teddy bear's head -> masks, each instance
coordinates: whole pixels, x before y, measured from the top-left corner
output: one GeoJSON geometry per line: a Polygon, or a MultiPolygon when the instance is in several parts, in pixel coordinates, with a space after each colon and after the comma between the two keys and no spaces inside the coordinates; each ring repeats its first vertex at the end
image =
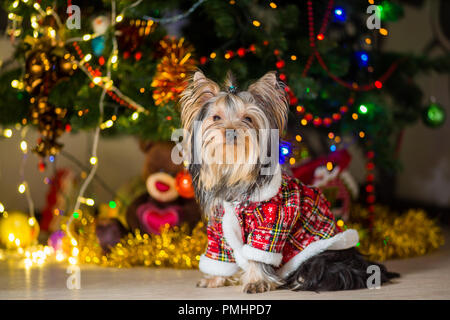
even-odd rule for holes
{"type": "Polygon", "coordinates": [[[136,198],[130,205],[127,210],[126,216],[128,225],[132,230],[137,229],[149,233],[158,233],[161,226],[166,224],[173,225],[179,225],[185,222],[193,226],[201,219],[201,212],[195,200],[191,177],[185,168],[183,164],[177,164],[173,162],[171,157],[175,144],[172,142],[140,142],[141,149],[145,154],[145,159],[142,174],[143,181],[145,182],[147,192],[136,198]]]}
{"type": "Polygon", "coordinates": [[[142,174],[144,180],[146,184],[147,190],[151,197],[157,201],[162,202],[170,202],[175,200],[179,195],[177,189],[176,176],[185,170],[183,164],[175,164],[171,158],[172,149],[174,148],[174,143],[170,142],[162,142],[148,143],[142,142],[140,143],[142,151],[147,155],[145,161],[142,174]]]}

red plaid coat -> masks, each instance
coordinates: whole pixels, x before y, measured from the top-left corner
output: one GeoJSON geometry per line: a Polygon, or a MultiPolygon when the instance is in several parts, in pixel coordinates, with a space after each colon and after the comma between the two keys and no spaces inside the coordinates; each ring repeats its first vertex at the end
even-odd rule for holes
{"type": "Polygon", "coordinates": [[[228,276],[241,268],[245,269],[249,259],[274,265],[282,276],[286,276],[308,258],[327,249],[342,249],[354,246],[358,241],[357,232],[353,230],[342,231],[337,225],[330,209],[329,204],[319,189],[306,186],[296,179],[283,174],[277,193],[272,197],[264,201],[249,202],[233,205],[225,203],[209,221],[207,229],[208,241],[208,246],[205,254],[201,257],[200,268],[205,273],[228,276]]]}

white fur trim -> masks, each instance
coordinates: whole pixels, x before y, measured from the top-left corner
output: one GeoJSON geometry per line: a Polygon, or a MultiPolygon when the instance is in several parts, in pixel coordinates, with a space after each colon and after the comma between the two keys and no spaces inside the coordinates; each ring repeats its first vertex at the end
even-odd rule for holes
{"type": "Polygon", "coordinates": [[[239,270],[238,264],[234,263],[226,262],[215,260],[209,258],[204,255],[201,255],[199,265],[199,269],[204,273],[212,275],[221,276],[231,276],[239,270]]]}
{"type": "Polygon", "coordinates": [[[344,170],[339,176],[340,178],[346,186],[350,191],[351,195],[352,195],[353,199],[356,199],[358,197],[359,193],[359,189],[358,185],[353,177],[348,170],[344,170]]]}
{"type": "Polygon", "coordinates": [[[242,234],[241,228],[237,217],[235,211],[235,206],[228,202],[224,201],[223,205],[225,212],[222,221],[222,227],[224,239],[233,250],[234,256],[236,262],[242,269],[247,270],[248,262],[242,254],[242,249],[243,245],[242,234]]]}
{"type": "Polygon", "coordinates": [[[246,244],[243,247],[242,253],[246,259],[261,262],[266,264],[270,264],[276,267],[278,267],[280,264],[282,260],[282,254],[280,253],[269,252],[258,249],[246,244]]]}
{"type": "Polygon", "coordinates": [[[300,266],[304,262],[308,259],[326,250],[340,250],[347,249],[353,247],[358,243],[359,239],[358,232],[353,229],[349,229],[345,231],[340,233],[330,238],[319,240],[312,243],[290,260],[277,271],[278,275],[282,278],[286,278],[288,276],[300,266]]]}
{"type": "Polygon", "coordinates": [[[255,202],[265,201],[270,199],[274,197],[278,192],[282,181],[282,173],[280,165],[278,164],[274,174],[273,175],[272,179],[269,183],[258,190],[255,190],[249,199],[250,201],[255,202]]]}
{"type": "Polygon", "coordinates": [[[330,171],[324,166],[320,166],[322,167],[317,167],[315,171],[314,172],[314,182],[311,186],[319,188],[325,185],[330,181],[334,179],[338,176],[340,170],[339,166],[337,166],[331,171],[330,171]]]}

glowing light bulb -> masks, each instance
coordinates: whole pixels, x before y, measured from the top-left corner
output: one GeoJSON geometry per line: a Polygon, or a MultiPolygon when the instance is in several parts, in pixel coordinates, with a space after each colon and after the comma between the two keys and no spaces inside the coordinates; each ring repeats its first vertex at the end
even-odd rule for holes
{"type": "Polygon", "coordinates": [[[34,217],[30,217],[28,220],[28,224],[31,226],[34,226],[36,223],[36,219],[34,217]]]}
{"type": "Polygon", "coordinates": [[[13,242],[15,239],[15,237],[13,233],[10,233],[8,236],[8,240],[11,242],[13,242]]]}
{"type": "Polygon", "coordinates": [[[27,152],[27,142],[25,141],[21,141],[20,145],[20,149],[25,153],[27,152]]]}
{"type": "Polygon", "coordinates": [[[134,120],[137,120],[139,116],[139,113],[138,112],[134,112],[131,117],[133,121],[134,120]]]}
{"type": "Polygon", "coordinates": [[[87,41],[91,39],[91,35],[90,34],[87,34],[83,35],[82,39],[85,41],[87,41]]]}
{"type": "Polygon", "coordinates": [[[332,162],[327,162],[326,166],[328,171],[331,171],[333,169],[333,165],[332,162]]]}
{"type": "Polygon", "coordinates": [[[26,190],[26,185],[23,183],[19,185],[18,189],[19,193],[23,194],[26,190]]]}
{"type": "Polygon", "coordinates": [[[60,262],[64,260],[64,255],[60,252],[59,251],[56,255],[56,257],[55,257],[58,262],[60,262]]]}
{"type": "Polygon", "coordinates": [[[359,110],[362,114],[366,114],[368,111],[367,107],[365,105],[361,105],[359,106],[359,110]]]}
{"type": "Polygon", "coordinates": [[[37,10],[39,10],[41,8],[39,2],[38,4],[37,2],[33,4],[33,7],[37,10]]]}
{"type": "Polygon", "coordinates": [[[82,59],[85,61],[86,61],[86,62],[91,60],[92,56],[91,54],[86,54],[88,55],[84,55],[86,56],[82,59]]]}
{"type": "Polygon", "coordinates": [[[12,8],[17,8],[19,4],[19,1],[15,0],[17,1],[14,1],[12,5],[14,7],[12,8]]]}
{"type": "Polygon", "coordinates": [[[253,20],[253,22],[252,22],[255,27],[260,27],[261,25],[261,23],[257,20],[253,20]]]}
{"type": "Polygon", "coordinates": [[[3,213],[5,209],[3,204],[0,202],[0,213],[3,213]]]}
{"type": "Polygon", "coordinates": [[[77,246],[77,242],[76,239],[72,238],[71,240],[71,244],[74,246],[77,246]]]}
{"type": "Polygon", "coordinates": [[[4,137],[9,138],[11,138],[13,133],[11,129],[5,129],[3,132],[4,137]]]}
{"type": "Polygon", "coordinates": [[[93,156],[92,156],[89,161],[91,165],[95,165],[96,164],[98,160],[97,157],[93,156]]]}
{"type": "Polygon", "coordinates": [[[72,250],[72,256],[78,256],[79,252],[79,249],[76,247],[75,246],[72,250]]]}
{"type": "Polygon", "coordinates": [[[14,88],[18,88],[19,86],[19,81],[15,79],[16,80],[12,80],[11,82],[11,86],[14,88]]]}
{"type": "Polygon", "coordinates": [[[98,85],[101,81],[101,77],[94,77],[92,81],[93,81],[94,84],[98,85]]]}
{"type": "Polygon", "coordinates": [[[86,199],[86,204],[89,206],[94,206],[95,202],[93,199],[89,198],[86,199]]]}
{"type": "Polygon", "coordinates": [[[273,2],[272,1],[269,5],[271,8],[276,9],[277,7],[277,5],[273,2]]]}
{"type": "Polygon", "coordinates": [[[121,22],[123,19],[123,15],[118,15],[116,18],[116,22],[121,22]]]}
{"type": "Polygon", "coordinates": [[[113,64],[117,62],[118,58],[118,56],[117,55],[113,55],[111,58],[111,63],[113,63],[113,64]]]}
{"type": "Polygon", "coordinates": [[[210,58],[213,59],[216,57],[216,53],[214,52],[213,51],[210,55],[210,58]]]}

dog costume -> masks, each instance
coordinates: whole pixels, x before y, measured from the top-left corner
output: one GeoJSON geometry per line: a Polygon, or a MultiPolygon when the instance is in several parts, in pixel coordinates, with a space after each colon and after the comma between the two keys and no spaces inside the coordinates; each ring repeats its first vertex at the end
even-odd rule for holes
{"type": "Polygon", "coordinates": [[[248,201],[241,203],[234,203],[224,202],[222,208],[218,208],[216,214],[209,219],[207,228],[208,244],[206,252],[201,256],[199,267],[203,273],[219,276],[231,276],[240,268],[247,270],[248,260],[256,261],[272,265],[276,268],[277,273],[281,278],[285,278],[293,272],[306,260],[326,250],[341,250],[353,247],[358,243],[359,239],[357,231],[353,229],[343,230],[337,226],[334,216],[329,207],[329,203],[319,189],[306,186],[298,180],[285,174],[278,168],[270,183],[265,187],[248,197],[248,201]]]}

